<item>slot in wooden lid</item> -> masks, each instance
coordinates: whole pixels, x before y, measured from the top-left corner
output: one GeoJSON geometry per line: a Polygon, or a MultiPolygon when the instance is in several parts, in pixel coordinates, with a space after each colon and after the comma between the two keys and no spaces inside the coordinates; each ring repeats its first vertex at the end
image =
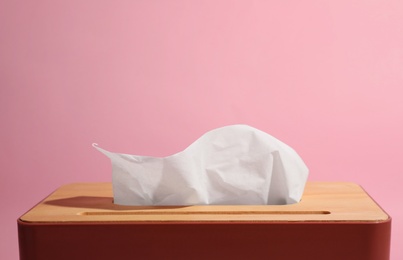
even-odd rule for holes
{"type": "Polygon", "coordinates": [[[302,199],[299,203],[288,205],[207,205],[183,206],[122,206],[113,204],[112,183],[75,183],[62,186],[21,217],[21,221],[32,223],[81,222],[308,222],[382,222],[387,221],[389,217],[358,184],[343,182],[308,182],[305,189],[302,199]]]}

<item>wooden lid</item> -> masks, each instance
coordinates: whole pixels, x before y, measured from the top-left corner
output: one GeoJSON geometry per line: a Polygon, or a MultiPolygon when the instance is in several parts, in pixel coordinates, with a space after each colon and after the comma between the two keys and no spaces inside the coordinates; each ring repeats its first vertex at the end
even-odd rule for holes
{"type": "Polygon", "coordinates": [[[75,183],[62,186],[20,218],[21,221],[33,223],[80,222],[165,222],[173,221],[178,222],[384,222],[390,218],[368,195],[359,185],[353,183],[339,182],[308,182],[305,189],[301,202],[289,205],[239,205],[235,206],[217,205],[175,206],[122,206],[113,204],[112,183],[75,183]]]}

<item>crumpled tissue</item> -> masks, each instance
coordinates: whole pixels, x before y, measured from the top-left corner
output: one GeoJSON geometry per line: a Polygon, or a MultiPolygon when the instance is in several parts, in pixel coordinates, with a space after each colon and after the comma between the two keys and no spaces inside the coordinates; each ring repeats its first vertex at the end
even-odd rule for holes
{"type": "Polygon", "coordinates": [[[231,125],[212,130],[206,133],[181,152],[165,157],[140,156],[110,152],[101,148],[96,144],[92,144],[95,148],[111,159],[112,165],[112,180],[114,199],[114,204],[127,205],[268,205],[292,204],[300,201],[307,179],[309,171],[303,161],[292,148],[267,133],[246,125],[231,125]]]}

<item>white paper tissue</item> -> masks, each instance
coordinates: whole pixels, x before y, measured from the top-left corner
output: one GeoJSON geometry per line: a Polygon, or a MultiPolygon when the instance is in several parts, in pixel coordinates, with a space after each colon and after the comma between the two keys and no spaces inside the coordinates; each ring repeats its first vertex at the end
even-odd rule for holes
{"type": "Polygon", "coordinates": [[[206,133],[184,150],[173,155],[161,158],[157,157],[131,155],[109,152],[93,144],[94,147],[111,159],[112,165],[112,179],[114,198],[114,203],[122,205],[201,205],[205,204],[216,205],[239,205],[290,204],[300,201],[308,175],[308,169],[303,161],[293,149],[275,138],[255,128],[245,125],[232,125],[219,128],[206,133]]]}

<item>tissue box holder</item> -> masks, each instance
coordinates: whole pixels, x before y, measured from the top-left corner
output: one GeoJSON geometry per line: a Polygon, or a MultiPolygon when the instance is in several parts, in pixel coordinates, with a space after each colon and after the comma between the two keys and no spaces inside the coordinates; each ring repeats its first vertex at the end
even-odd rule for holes
{"type": "Polygon", "coordinates": [[[80,183],[64,185],[18,219],[20,260],[107,259],[264,259],[287,260],[291,259],[364,260],[389,260],[391,219],[368,195],[361,187],[353,183],[333,182],[308,182],[301,202],[290,205],[241,205],[237,206],[217,205],[177,206],[121,206],[113,204],[112,187],[111,183],[80,183]]]}

